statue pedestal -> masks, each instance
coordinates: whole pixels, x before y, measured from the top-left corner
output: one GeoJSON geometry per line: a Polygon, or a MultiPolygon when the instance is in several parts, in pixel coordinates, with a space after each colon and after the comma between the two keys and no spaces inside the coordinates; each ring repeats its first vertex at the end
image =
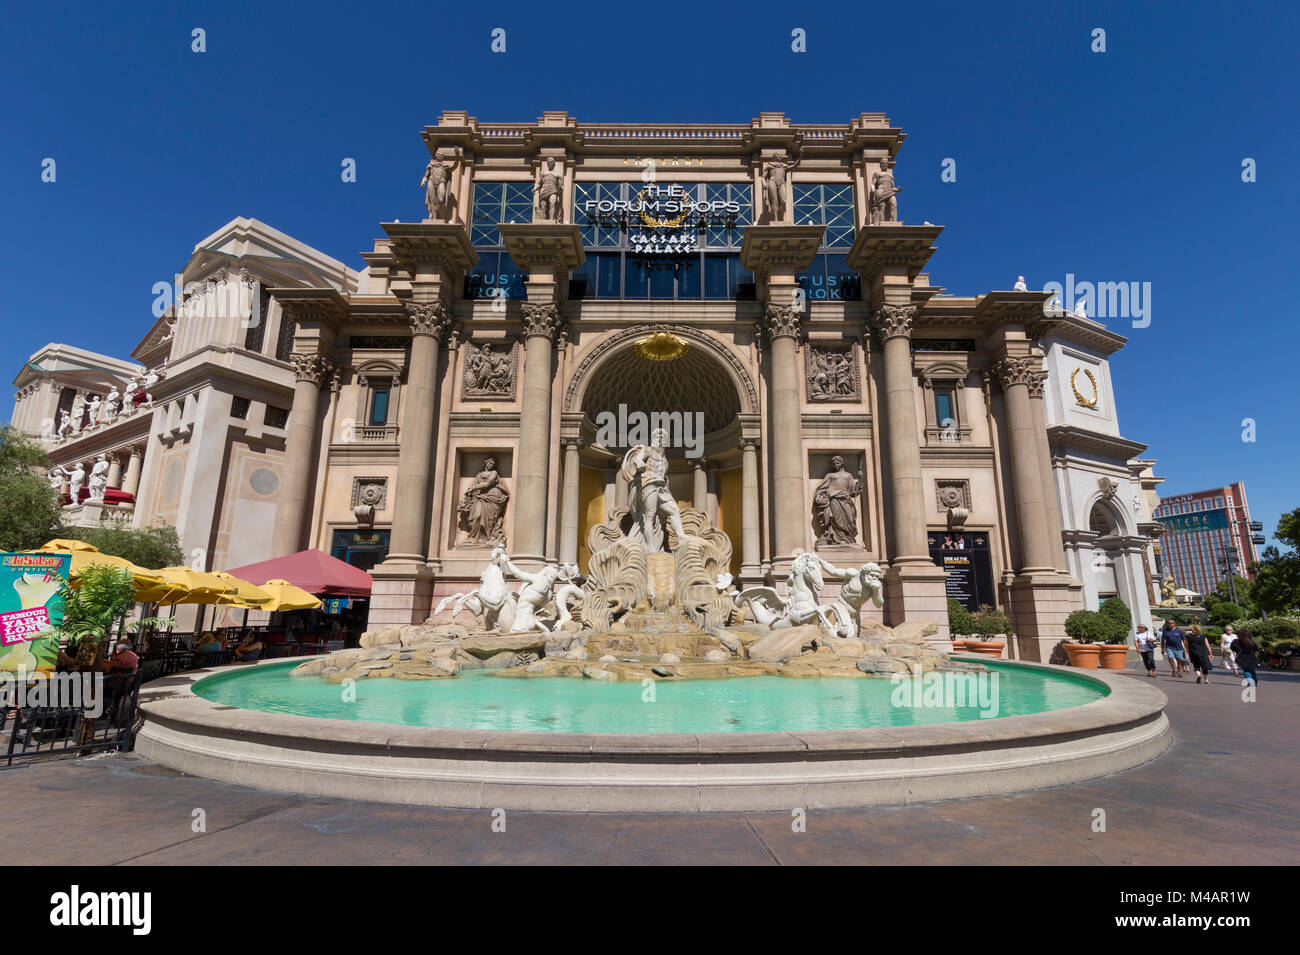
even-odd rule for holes
{"type": "Polygon", "coordinates": [[[369,606],[367,629],[373,629],[387,625],[423,623],[431,613],[435,576],[432,570],[423,564],[400,562],[386,562],[373,567],[370,572],[374,581],[369,606]]]}

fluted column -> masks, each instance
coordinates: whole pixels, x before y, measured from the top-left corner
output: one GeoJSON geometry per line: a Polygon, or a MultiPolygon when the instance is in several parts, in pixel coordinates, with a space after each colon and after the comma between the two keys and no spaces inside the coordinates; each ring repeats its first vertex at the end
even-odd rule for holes
{"type": "Polygon", "coordinates": [[[578,554],[580,489],[579,473],[580,465],[579,456],[580,440],[576,437],[564,437],[562,441],[564,451],[563,458],[563,479],[561,510],[561,524],[559,544],[559,557],[562,562],[576,563],[578,554]]]}
{"type": "Polygon", "coordinates": [[[760,518],[758,456],[758,440],[754,438],[741,438],[740,443],[742,459],[742,576],[757,576],[760,569],[760,518]]]}
{"type": "Polygon", "coordinates": [[[886,427],[884,431],[890,468],[888,491],[889,510],[892,517],[893,541],[891,563],[907,562],[933,564],[928,552],[925,499],[917,424],[913,370],[910,341],[916,310],[916,306],[885,303],[875,315],[875,326],[882,343],[883,350],[886,427]]]}
{"type": "Polygon", "coordinates": [[[132,445],[129,450],[129,456],[125,475],[122,485],[122,490],[134,498],[138,491],[142,465],[143,449],[140,445],[132,445]]]}
{"type": "Polygon", "coordinates": [[[1002,385],[1005,397],[1013,480],[1013,494],[1018,520],[1021,543],[1021,574],[1054,571],[1049,535],[1049,527],[1036,434],[1035,418],[1031,403],[1029,384],[1039,370],[1035,359],[1027,357],[1003,357],[994,368],[1002,385]]]}
{"type": "Polygon", "coordinates": [[[797,341],[800,329],[800,316],[794,307],[768,304],[764,312],[762,330],[770,342],[771,408],[768,437],[771,453],[773,501],[780,503],[775,509],[773,549],[774,560],[789,560],[796,549],[806,547],[806,523],[802,504],[804,489],[799,391],[799,370],[797,364],[797,341]]]}
{"type": "Polygon", "coordinates": [[[707,512],[708,504],[708,459],[702,456],[692,460],[693,474],[693,507],[699,510],[707,512]]]}
{"type": "Polygon", "coordinates": [[[412,334],[408,381],[405,391],[405,410],[401,432],[392,529],[388,562],[424,563],[428,552],[429,488],[433,465],[433,444],[438,388],[439,345],[454,323],[449,309],[442,302],[407,303],[406,307],[412,334]]]}
{"type": "Polygon", "coordinates": [[[284,461],[272,540],[272,556],[281,556],[302,550],[316,430],[320,388],[332,369],[331,363],[322,354],[295,354],[290,357],[296,372],[296,385],[288,424],[284,461]]]}
{"type": "Polygon", "coordinates": [[[1050,443],[1046,428],[1046,414],[1044,404],[1044,386],[1049,374],[1046,370],[1032,372],[1028,380],[1028,391],[1033,418],[1041,482],[1045,506],[1053,566],[1060,573],[1068,573],[1063,543],[1061,503],[1058,497],[1052,469],[1050,443]]]}
{"type": "Polygon", "coordinates": [[[520,557],[544,558],[545,553],[552,396],[552,356],[554,339],[562,324],[560,312],[555,303],[541,304],[523,303],[521,307],[525,345],[525,366],[520,430],[519,459],[516,471],[516,507],[512,553],[520,557]]]}

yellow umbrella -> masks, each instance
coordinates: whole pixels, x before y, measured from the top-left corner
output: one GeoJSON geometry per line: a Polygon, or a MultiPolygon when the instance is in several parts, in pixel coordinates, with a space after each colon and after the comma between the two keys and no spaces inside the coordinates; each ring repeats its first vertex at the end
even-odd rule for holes
{"type": "Polygon", "coordinates": [[[272,603],[256,609],[280,611],[312,609],[318,609],[323,605],[319,598],[283,579],[271,579],[259,588],[272,596],[272,603]]]}
{"type": "Polygon", "coordinates": [[[273,596],[264,589],[224,571],[216,571],[213,575],[225,581],[233,588],[231,592],[222,595],[217,602],[226,605],[251,609],[263,609],[274,601],[273,596]]]}
{"type": "Polygon", "coordinates": [[[222,602],[222,598],[234,592],[235,588],[229,581],[217,575],[182,566],[163,568],[155,572],[161,579],[162,586],[155,593],[166,594],[154,602],[173,604],[214,604],[222,602]]]}
{"type": "Polygon", "coordinates": [[[68,554],[72,558],[69,574],[74,586],[83,569],[93,565],[107,565],[128,571],[132,576],[139,591],[150,590],[160,585],[162,581],[157,572],[139,566],[123,558],[99,552],[92,544],[74,540],[54,539],[39,547],[39,552],[68,554]]]}

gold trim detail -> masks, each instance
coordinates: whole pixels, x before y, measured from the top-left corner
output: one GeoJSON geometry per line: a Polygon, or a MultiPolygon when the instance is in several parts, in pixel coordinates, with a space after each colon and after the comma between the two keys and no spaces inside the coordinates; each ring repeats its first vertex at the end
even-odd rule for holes
{"type": "Polygon", "coordinates": [[[1090,370],[1082,367],[1077,367],[1071,372],[1070,383],[1075,399],[1079,405],[1091,409],[1096,409],[1099,399],[1099,391],[1096,379],[1090,370]],[[1085,398],[1078,388],[1076,382],[1076,376],[1081,370],[1091,383],[1092,395],[1091,399],[1085,398]]]}
{"type": "Polygon", "coordinates": [[[690,349],[690,343],[674,334],[664,331],[658,331],[647,337],[634,342],[634,351],[642,358],[653,361],[671,361],[683,357],[690,349]]]}

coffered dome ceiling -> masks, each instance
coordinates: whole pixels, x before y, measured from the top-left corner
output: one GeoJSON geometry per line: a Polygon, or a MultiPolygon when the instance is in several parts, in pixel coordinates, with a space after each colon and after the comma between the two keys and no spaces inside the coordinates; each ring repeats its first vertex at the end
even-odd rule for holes
{"type": "Polygon", "coordinates": [[[630,342],[627,347],[601,364],[583,397],[582,411],[594,421],[599,413],[606,411],[617,414],[620,403],[626,405],[628,412],[703,412],[706,434],[730,425],[740,411],[740,403],[730,377],[722,366],[699,347],[692,347],[680,358],[664,361],[647,360],[638,355],[630,342]]]}

